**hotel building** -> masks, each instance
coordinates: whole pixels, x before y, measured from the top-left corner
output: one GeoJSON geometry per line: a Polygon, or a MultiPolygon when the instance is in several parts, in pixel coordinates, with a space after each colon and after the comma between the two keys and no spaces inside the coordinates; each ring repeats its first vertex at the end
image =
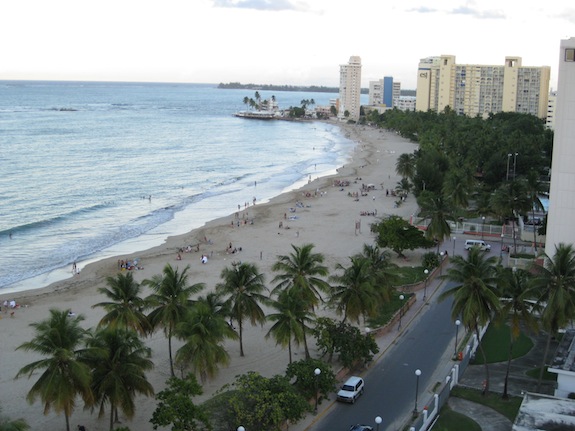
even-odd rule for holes
{"type": "Polygon", "coordinates": [[[543,119],[547,117],[550,71],[550,66],[534,67],[523,67],[521,57],[505,57],[505,65],[468,65],[456,64],[455,56],[443,55],[439,57],[430,57],[420,60],[418,68],[416,110],[441,112],[448,106],[457,113],[474,117],[479,115],[485,118],[491,113],[504,112],[528,113],[543,119]]]}
{"type": "Polygon", "coordinates": [[[361,58],[358,56],[351,56],[348,63],[344,65],[340,65],[339,107],[338,114],[339,119],[345,119],[357,121],[360,116],[361,77],[361,58]],[[350,113],[348,117],[344,116],[346,112],[350,113]]]}
{"type": "Polygon", "coordinates": [[[545,251],[548,256],[554,257],[556,245],[560,243],[575,244],[575,230],[573,226],[575,219],[575,146],[573,140],[575,133],[575,38],[561,40],[560,50],[554,124],[554,135],[549,203],[545,251]]]}

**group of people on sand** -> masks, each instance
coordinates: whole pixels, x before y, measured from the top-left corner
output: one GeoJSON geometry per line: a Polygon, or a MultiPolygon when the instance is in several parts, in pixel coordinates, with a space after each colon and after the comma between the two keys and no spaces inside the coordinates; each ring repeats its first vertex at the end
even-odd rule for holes
{"type": "Polygon", "coordinates": [[[124,270],[140,270],[144,268],[139,265],[140,260],[141,259],[137,258],[132,261],[128,260],[118,260],[118,269],[123,271],[124,270]]]}

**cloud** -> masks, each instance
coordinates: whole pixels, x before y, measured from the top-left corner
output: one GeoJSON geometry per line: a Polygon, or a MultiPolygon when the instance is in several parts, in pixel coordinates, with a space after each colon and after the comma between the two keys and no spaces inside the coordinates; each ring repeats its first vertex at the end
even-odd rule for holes
{"type": "Polygon", "coordinates": [[[288,10],[297,11],[306,11],[310,9],[304,2],[295,2],[292,0],[214,0],[213,4],[215,7],[228,8],[253,9],[254,10],[277,11],[284,11],[288,10]]]}
{"type": "Polygon", "coordinates": [[[461,6],[451,10],[447,13],[458,15],[467,15],[473,18],[484,19],[504,19],[505,15],[502,11],[494,10],[486,10],[484,11],[473,8],[466,5],[467,6],[461,6]]]}
{"type": "Polygon", "coordinates": [[[422,7],[415,8],[408,10],[408,12],[423,13],[434,13],[438,12],[438,10],[433,8],[430,8],[426,6],[420,6],[422,7]]]}
{"type": "Polygon", "coordinates": [[[575,9],[569,8],[564,10],[563,9],[562,13],[554,15],[553,18],[562,19],[566,20],[570,23],[575,24],[575,9]]]}

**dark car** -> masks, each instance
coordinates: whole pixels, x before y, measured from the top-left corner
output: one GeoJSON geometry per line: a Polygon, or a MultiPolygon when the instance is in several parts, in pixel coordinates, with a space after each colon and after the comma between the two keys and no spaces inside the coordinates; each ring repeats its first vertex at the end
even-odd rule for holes
{"type": "Polygon", "coordinates": [[[373,431],[373,427],[366,425],[357,424],[350,427],[349,431],[373,431]]]}

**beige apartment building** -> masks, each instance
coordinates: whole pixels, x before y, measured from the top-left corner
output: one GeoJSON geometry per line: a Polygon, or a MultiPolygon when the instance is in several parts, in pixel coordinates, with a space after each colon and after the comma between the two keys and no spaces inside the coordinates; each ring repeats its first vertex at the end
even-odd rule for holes
{"type": "Polygon", "coordinates": [[[358,56],[351,56],[348,63],[344,65],[340,65],[339,107],[338,114],[338,118],[342,119],[347,119],[357,121],[360,115],[361,80],[361,58],[358,56]],[[349,116],[345,118],[345,111],[349,112],[349,116]]]}
{"type": "Polygon", "coordinates": [[[555,247],[560,243],[575,245],[575,231],[573,224],[575,217],[575,145],[573,145],[573,137],[575,133],[575,37],[561,41],[558,74],[558,85],[556,97],[554,135],[551,174],[549,205],[545,251],[548,256],[553,257],[555,253],[555,247]]]}
{"type": "Polygon", "coordinates": [[[455,56],[443,55],[439,57],[430,57],[421,59],[418,68],[416,110],[441,112],[448,106],[457,113],[473,117],[478,116],[487,117],[490,113],[505,112],[529,113],[543,119],[547,117],[550,74],[550,66],[532,67],[523,67],[521,57],[505,57],[505,65],[474,65],[456,64],[455,56]]]}

